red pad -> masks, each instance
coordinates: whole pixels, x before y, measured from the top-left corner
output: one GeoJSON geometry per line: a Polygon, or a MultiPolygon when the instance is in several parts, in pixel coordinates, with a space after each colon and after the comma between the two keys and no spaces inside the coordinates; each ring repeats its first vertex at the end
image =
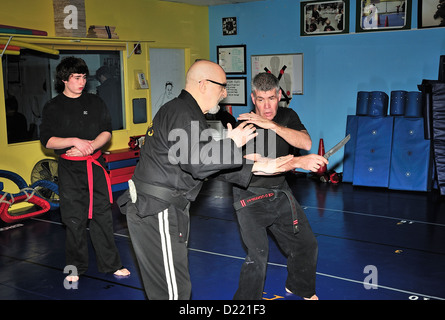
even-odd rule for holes
{"type": "MultiPolygon", "coordinates": [[[[20,47],[11,45],[8,45],[7,50],[18,51],[20,51],[20,47]]],[[[0,44],[0,50],[3,50],[4,49],[6,45],[4,44],[0,44]]]]}
{"type": "Polygon", "coordinates": [[[119,168],[117,169],[109,170],[109,175],[111,179],[112,179],[119,176],[133,174],[136,167],[137,166],[128,166],[130,167],[119,168]]]}
{"type": "Polygon", "coordinates": [[[122,175],[114,177],[110,177],[111,186],[112,185],[118,184],[120,183],[127,182],[132,178],[133,174],[134,173],[129,173],[131,174],[122,175]]]}
{"type": "Polygon", "coordinates": [[[105,161],[106,162],[110,162],[128,159],[137,158],[138,158],[140,154],[140,150],[125,149],[121,149],[119,150],[115,150],[108,153],[104,153],[102,156],[104,157],[105,161]]]}

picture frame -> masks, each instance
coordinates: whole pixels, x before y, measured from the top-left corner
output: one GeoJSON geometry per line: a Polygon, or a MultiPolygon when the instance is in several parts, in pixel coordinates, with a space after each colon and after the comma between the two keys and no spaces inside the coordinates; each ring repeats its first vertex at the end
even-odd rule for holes
{"type": "Polygon", "coordinates": [[[371,0],[356,0],[356,32],[365,32],[388,31],[404,30],[411,29],[411,20],[412,0],[387,1],[371,0]]]}
{"type": "Polygon", "coordinates": [[[280,86],[282,90],[282,97],[280,105],[287,106],[292,98],[292,95],[303,95],[303,67],[304,57],[303,53],[292,53],[290,54],[257,55],[251,55],[251,72],[252,80],[259,72],[270,72],[276,76],[280,81],[280,86]]]}
{"type": "Polygon", "coordinates": [[[219,65],[223,68],[227,75],[242,75],[246,74],[246,45],[221,45],[217,47],[217,60],[219,65]]]}
{"type": "Polygon", "coordinates": [[[223,36],[226,36],[237,35],[237,18],[235,17],[226,17],[222,18],[222,32],[223,36]]]}
{"type": "Polygon", "coordinates": [[[226,89],[227,93],[227,97],[220,102],[220,105],[244,106],[248,105],[247,104],[247,77],[227,77],[227,84],[226,89]]]}
{"type": "Polygon", "coordinates": [[[445,27],[445,1],[441,0],[418,0],[418,28],[430,28],[445,27]]]}
{"type": "Polygon", "coordinates": [[[300,4],[300,36],[330,35],[349,33],[349,0],[327,0],[323,1],[302,1],[300,4]]]}

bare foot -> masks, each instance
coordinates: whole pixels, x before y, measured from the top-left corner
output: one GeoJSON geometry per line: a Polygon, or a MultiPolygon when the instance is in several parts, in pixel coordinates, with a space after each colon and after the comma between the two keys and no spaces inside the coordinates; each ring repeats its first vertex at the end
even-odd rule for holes
{"type": "Polygon", "coordinates": [[[129,270],[125,268],[121,268],[123,269],[120,269],[115,272],[114,273],[115,276],[122,277],[127,277],[131,274],[129,270]]]}
{"type": "Polygon", "coordinates": [[[67,276],[65,279],[69,282],[75,282],[79,281],[79,276],[67,276]]]}

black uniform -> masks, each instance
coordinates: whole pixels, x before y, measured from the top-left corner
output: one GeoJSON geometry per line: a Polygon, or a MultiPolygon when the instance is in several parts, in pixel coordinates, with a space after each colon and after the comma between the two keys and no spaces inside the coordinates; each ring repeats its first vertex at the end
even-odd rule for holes
{"type": "Polygon", "coordinates": [[[205,117],[196,101],[187,91],[183,90],[180,95],[160,108],[147,132],[145,141],[140,153],[140,158],[129,186],[134,182],[138,197],[129,202],[129,192],[124,193],[118,201],[122,212],[126,212],[130,234],[140,267],[146,293],[149,299],[190,299],[191,287],[188,267],[187,246],[190,202],[196,199],[204,179],[224,169],[235,169],[224,176],[233,182],[247,185],[251,177],[252,165],[242,166],[242,150],[237,148],[231,139],[216,141],[202,134],[208,128],[205,117]]]}
{"type": "MultiPolygon", "coordinates": [[[[89,212],[90,196],[88,182],[87,161],[73,161],[60,157],[58,161],[58,182],[60,202],[60,209],[62,220],[66,227],[66,264],[77,266],[77,271],[80,276],[88,269],[88,261],[87,226],[89,221],[90,236],[95,250],[98,268],[101,273],[114,272],[122,267],[120,257],[114,241],[112,213],[107,183],[103,168],[104,160],[100,156],[96,159],[101,166],[93,164],[93,202],[92,219],[88,220],[89,212]]],[[[86,93],[77,98],[70,98],[61,93],[48,102],[43,109],[42,122],[40,129],[40,140],[44,147],[51,137],[59,137],[63,138],[74,137],[93,141],[100,133],[105,131],[112,132],[110,115],[104,103],[98,96],[86,93]]],[[[55,154],[62,155],[70,148],[55,150],[55,154]]]]}
{"type": "MultiPolygon", "coordinates": [[[[234,187],[234,203],[243,241],[247,249],[247,256],[241,270],[239,286],[233,299],[262,299],[268,256],[268,242],[267,229],[271,231],[277,241],[279,246],[288,258],[287,264],[288,276],[285,287],[294,293],[303,297],[310,297],[315,294],[315,281],[318,246],[304,212],[293,196],[283,174],[272,176],[253,176],[248,188],[234,187]]],[[[288,155],[292,149],[286,141],[270,130],[264,130],[264,148],[260,147],[263,137],[261,133],[255,140],[256,152],[273,158],[288,155]],[[266,143],[268,141],[275,141],[275,145],[266,143]],[[273,135],[274,139],[270,139],[268,135],[273,135]]],[[[291,109],[279,107],[273,121],[283,126],[297,130],[306,130],[297,114],[291,109]]],[[[250,148],[249,143],[246,148],[250,148]]]]}

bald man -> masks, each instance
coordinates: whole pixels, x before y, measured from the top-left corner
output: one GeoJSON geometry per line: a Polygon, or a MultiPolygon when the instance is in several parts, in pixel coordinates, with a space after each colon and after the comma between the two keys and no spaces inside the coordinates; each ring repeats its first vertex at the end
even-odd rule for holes
{"type": "Polygon", "coordinates": [[[132,178],[129,182],[129,189],[118,200],[122,212],[126,214],[130,235],[139,266],[146,294],[149,300],[161,300],[191,299],[191,286],[188,265],[187,243],[188,239],[190,202],[194,201],[200,190],[204,179],[222,170],[230,170],[222,178],[246,187],[252,174],[271,173],[285,170],[278,168],[293,158],[289,157],[258,163],[244,164],[241,147],[256,136],[254,125],[244,123],[233,129],[229,124],[227,138],[217,141],[210,137],[206,120],[204,114],[218,111],[218,103],[227,96],[225,71],[218,64],[205,60],[201,60],[194,63],[187,72],[185,88],[178,97],[168,102],[160,108],[147,131],[145,142],[140,152],[140,158],[132,178]]]}

